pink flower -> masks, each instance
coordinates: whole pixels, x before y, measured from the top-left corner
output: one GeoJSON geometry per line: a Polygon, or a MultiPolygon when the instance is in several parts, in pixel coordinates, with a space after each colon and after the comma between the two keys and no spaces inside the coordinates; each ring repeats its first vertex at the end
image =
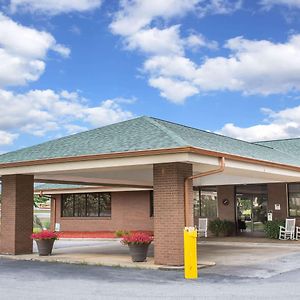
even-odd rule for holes
{"type": "Polygon", "coordinates": [[[37,240],[48,239],[52,239],[56,240],[58,239],[58,235],[54,232],[46,230],[44,230],[38,233],[34,233],[31,235],[31,239],[37,240]]]}
{"type": "Polygon", "coordinates": [[[124,236],[123,237],[121,241],[121,242],[123,245],[134,244],[149,244],[153,241],[153,237],[146,233],[141,232],[139,233],[135,233],[124,236]]]}

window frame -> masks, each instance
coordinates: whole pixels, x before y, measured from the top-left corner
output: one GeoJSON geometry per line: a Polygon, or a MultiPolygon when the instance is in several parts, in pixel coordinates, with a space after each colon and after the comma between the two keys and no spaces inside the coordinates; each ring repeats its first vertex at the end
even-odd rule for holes
{"type": "Polygon", "coordinates": [[[81,219],[102,219],[110,219],[112,215],[112,197],[111,193],[107,192],[94,192],[90,193],[79,193],[61,194],[61,203],[60,214],[61,218],[67,218],[72,219],[70,218],[81,219]],[[91,194],[97,197],[98,201],[97,216],[88,216],[88,195],[91,194]],[[75,195],[84,195],[85,199],[84,211],[84,215],[80,216],[75,216],[76,210],[76,199],[75,195]],[[109,195],[110,205],[109,215],[104,216],[100,214],[104,212],[105,211],[101,210],[101,200],[105,197],[101,197],[101,194],[104,194],[109,195]],[[64,203],[65,197],[69,197],[71,196],[72,198],[72,215],[68,216],[64,216],[64,203]]]}
{"type": "MultiPolygon", "coordinates": [[[[300,214],[295,216],[291,216],[290,211],[290,194],[292,194],[292,192],[290,192],[290,186],[293,185],[299,185],[300,187],[300,183],[294,182],[296,183],[288,183],[287,186],[287,213],[288,217],[293,218],[300,218],[300,214]]],[[[299,190],[299,195],[300,193],[300,188],[299,190]]],[[[298,210],[297,208],[296,212],[298,210]]],[[[300,213],[300,208],[299,211],[300,213]]]]}
{"type": "Polygon", "coordinates": [[[215,219],[219,217],[219,206],[218,201],[219,201],[218,197],[218,193],[217,186],[200,186],[198,190],[199,194],[199,218],[202,218],[215,219]],[[202,214],[204,210],[202,206],[202,196],[201,192],[204,190],[211,191],[209,190],[213,188],[214,188],[216,193],[216,199],[214,200],[216,205],[216,215],[214,216],[203,216],[202,214]]]}

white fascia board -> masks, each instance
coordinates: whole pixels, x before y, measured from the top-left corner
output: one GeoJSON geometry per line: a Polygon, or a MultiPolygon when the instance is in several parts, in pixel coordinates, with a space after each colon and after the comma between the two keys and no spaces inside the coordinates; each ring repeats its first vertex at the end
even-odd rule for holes
{"type": "Polygon", "coordinates": [[[103,168],[118,167],[128,166],[149,165],[161,163],[178,162],[188,162],[188,153],[179,153],[177,154],[163,154],[159,155],[139,156],[135,157],[113,158],[84,161],[68,162],[64,162],[49,164],[44,164],[28,166],[23,166],[7,168],[0,168],[0,176],[6,175],[17,174],[35,174],[51,172],[86,170],[99,169],[103,168]]]}
{"type": "MultiPolygon", "coordinates": [[[[81,193],[85,193],[104,192],[120,192],[139,191],[149,191],[153,189],[141,188],[129,188],[123,187],[125,188],[109,188],[89,189],[90,188],[83,189],[85,188],[79,189],[75,189],[47,190],[48,189],[42,190],[42,191],[44,195],[55,195],[66,194],[81,193]]],[[[39,189],[34,192],[36,194],[40,194],[41,189],[39,189]]]]}
{"type": "MultiPolygon", "coordinates": [[[[234,160],[232,159],[225,159],[225,169],[233,169],[237,171],[245,171],[256,172],[264,174],[271,174],[284,176],[295,177],[300,177],[300,166],[298,171],[296,171],[278,167],[274,166],[268,166],[258,163],[260,162],[254,163],[234,160]]],[[[214,166],[218,167],[219,163],[219,159],[215,157],[201,155],[193,154],[189,154],[189,161],[194,163],[203,164],[214,166]]]]}
{"type": "MultiPolygon", "coordinates": [[[[46,164],[27,166],[23,166],[7,168],[0,168],[0,176],[15,174],[42,174],[68,171],[89,170],[114,167],[123,167],[145,165],[151,165],[161,163],[180,162],[193,163],[195,171],[198,165],[201,173],[201,165],[207,169],[208,167],[213,169],[219,165],[219,159],[216,157],[191,153],[178,153],[176,154],[166,154],[143,156],[99,159],[88,161],[64,162],[50,164],[46,164]]],[[[225,169],[227,168],[239,170],[244,170],[267,174],[274,174],[293,177],[300,177],[300,172],[273,166],[265,166],[258,163],[253,163],[240,161],[236,161],[231,159],[226,159],[225,164],[225,169]]]]}
{"type": "Polygon", "coordinates": [[[35,180],[44,181],[48,182],[46,181],[54,180],[59,181],[63,183],[73,182],[77,183],[81,183],[85,185],[93,184],[93,185],[97,184],[98,185],[126,185],[131,186],[129,185],[136,186],[134,185],[147,186],[151,186],[153,182],[146,182],[138,180],[133,181],[133,180],[120,179],[106,178],[84,177],[67,175],[54,174],[50,175],[44,174],[42,175],[37,175],[35,176],[35,180]]]}
{"type": "Polygon", "coordinates": [[[252,163],[239,161],[230,160],[226,160],[225,167],[238,170],[244,170],[261,173],[264,174],[270,174],[283,176],[300,178],[300,171],[296,171],[278,167],[272,166],[267,166],[259,164],[252,163]]]}
{"type": "Polygon", "coordinates": [[[193,185],[196,186],[204,186],[233,185],[254,184],[274,183],[278,182],[282,182],[283,181],[272,179],[260,178],[241,176],[236,176],[224,174],[223,175],[219,174],[218,174],[210,176],[204,177],[194,180],[193,185]]]}

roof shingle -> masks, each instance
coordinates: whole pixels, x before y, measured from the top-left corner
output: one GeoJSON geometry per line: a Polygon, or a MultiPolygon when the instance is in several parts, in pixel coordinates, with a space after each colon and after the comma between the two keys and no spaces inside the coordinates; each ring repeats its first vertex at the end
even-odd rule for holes
{"type": "Polygon", "coordinates": [[[217,134],[154,118],[144,116],[130,120],[79,133],[30,147],[0,155],[0,163],[20,162],[54,158],[72,157],[77,156],[102,154],[143,150],[150,150],[174,148],[190,146],[213,151],[279,163],[297,166],[300,166],[300,158],[292,153],[284,152],[279,149],[275,149],[271,144],[255,143],[251,143],[235,139],[217,134]]]}

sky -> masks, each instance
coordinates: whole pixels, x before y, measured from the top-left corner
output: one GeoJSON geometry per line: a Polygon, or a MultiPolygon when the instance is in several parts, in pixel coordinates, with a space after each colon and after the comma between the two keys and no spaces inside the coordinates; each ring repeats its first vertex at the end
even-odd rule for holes
{"type": "Polygon", "coordinates": [[[108,0],[0,0],[0,154],[71,134],[145,115],[151,116],[250,141],[300,137],[300,0],[108,0]]]}

